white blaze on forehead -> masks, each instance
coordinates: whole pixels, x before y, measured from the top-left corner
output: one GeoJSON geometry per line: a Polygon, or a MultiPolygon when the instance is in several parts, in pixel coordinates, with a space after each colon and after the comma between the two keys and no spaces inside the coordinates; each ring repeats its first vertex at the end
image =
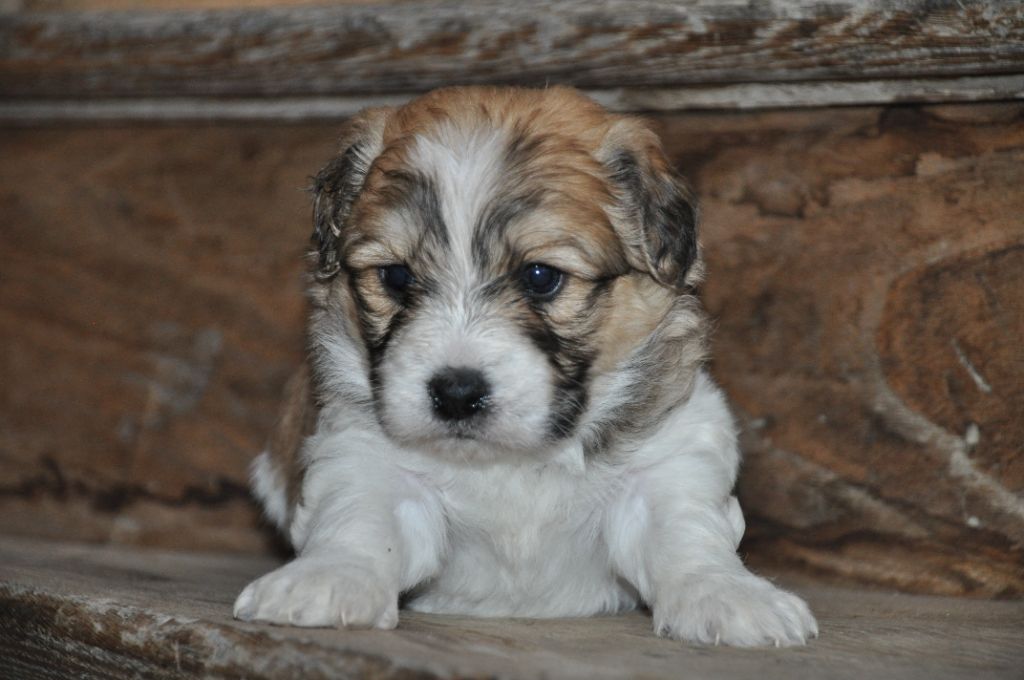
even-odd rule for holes
{"type": "Polygon", "coordinates": [[[379,370],[381,389],[381,420],[391,436],[407,441],[451,437],[450,427],[435,416],[427,385],[436,372],[452,365],[482,371],[491,389],[488,412],[475,433],[483,440],[502,447],[531,448],[543,446],[548,431],[553,388],[548,360],[514,324],[471,293],[483,283],[472,255],[473,231],[491,200],[504,189],[502,183],[509,137],[506,131],[482,126],[467,128],[448,123],[415,140],[408,155],[410,170],[427,176],[434,185],[450,248],[431,276],[444,284],[421,302],[411,320],[394,335],[379,370]]]}
{"type": "Polygon", "coordinates": [[[410,165],[430,177],[435,183],[442,216],[448,233],[452,257],[451,264],[460,281],[467,281],[472,279],[472,241],[474,228],[488,202],[499,189],[508,141],[507,132],[493,127],[462,127],[446,122],[426,135],[418,137],[411,150],[409,158],[410,165]]]}

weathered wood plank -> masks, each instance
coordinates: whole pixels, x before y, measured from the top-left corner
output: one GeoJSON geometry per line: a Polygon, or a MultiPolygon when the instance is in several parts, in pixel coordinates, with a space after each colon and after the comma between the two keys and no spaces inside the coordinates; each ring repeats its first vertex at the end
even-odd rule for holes
{"type": "Polygon", "coordinates": [[[135,674],[158,678],[186,677],[423,678],[476,677],[532,678],[713,677],[726,679],[786,680],[802,677],[846,679],[872,677],[942,680],[949,678],[1018,678],[1024,663],[1024,642],[1019,627],[1024,618],[1024,603],[967,601],[831,587],[805,580],[781,579],[809,599],[821,622],[821,636],[805,648],[748,650],[695,647],[655,637],[646,613],[572,620],[531,621],[434,616],[402,612],[399,628],[391,632],[294,629],[238,623],[229,618],[233,597],[246,582],[274,565],[268,559],[146,552],[0,539],[0,676],[31,680],[65,677],[98,678],[135,674]]]}
{"type": "Polygon", "coordinates": [[[744,425],[746,458],[739,485],[750,528],[745,545],[751,554],[916,590],[953,594],[1020,595],[1024,590],[1024,423],[1024,373],[1019,338],[1024,336],[1024,193],[1024,110],[1018,105],[890,109],[869,119],[862,110],[760,116],[758,126],[742,128],[711,113],[674,118],[664,129],[684,169],[695,158],[691,173],[704,200],[704,237],[709,271],[704,300],[718,320],[714,351],[715,369],[744,425]],[[980,155],[977,134],[998,120],[1007,134],[980,155]],[[727,151],[711,141],[727,128],[733,133],[727,151]]]}
{"type": "MultiPolygon", "coordinates": [[[[142,11],[196,9],[200,10],[215,9],[296,6],[324,4],[322,0],[5,0],[14,11],[37,12],[116,10],[142,11]]],[[[358,4],[362,5],[375,4],[390,4],[420,0],[333,0],[331,4],[358,4]]],[[[0,5],[0,9],[5,9],[4,5],[0,5]]]]}
{"type": "MultiPolygon", "coordinates": [[[[612,110],[627,112],[668,112],[688,110],[737,110],[901,103],[936,103],[1024,99],[1024,73],[1000,76],[973,76],[949,78],[758,84],[754,83],[666,88],[629,88],[589,90],[587,94],[612,110]]],[[[414,94],[380,94],[349,96],[234,98],[208,97],[135,99],[131,98],[77,100],[0,100],[0,123],[34,125],[47,125],[60,122],[177,121],[271,121],[292,122],[342,119],[370,106],[401,105],[414,94]]]]}
{"type": "Polygon", "coordinates": [[[1019,74],[1024,70],[1024,6],[1016,0],[893,0],[882,4],[868,0],[773,0],[757,3],[698,0],[615,0],[598,4],[585,0],[511,3],[501,0],[467,3],[438,0],[412,3],[210,11],[148,12],[18,13],[0,17],[0,91],[8,98],[63,98],[201,96],[326,96],[423,91],[441,85],[463,83],[568,84],[591,88],[942,77],[1019,74]]]}
{"type": "Polygon", "coordinates": [[[298,129],[277,138],[277,128],[68,130],[6,131],[0,134],[0,212],[3,216],[0,292],[0,497],[4,530],[105,540],[259,550],[266,544],[246,488],[245,469],[275,419],[282,386],[302,355],[302,255],[308,233],[307,177],[331,152],[335,127],[298,129]]]}

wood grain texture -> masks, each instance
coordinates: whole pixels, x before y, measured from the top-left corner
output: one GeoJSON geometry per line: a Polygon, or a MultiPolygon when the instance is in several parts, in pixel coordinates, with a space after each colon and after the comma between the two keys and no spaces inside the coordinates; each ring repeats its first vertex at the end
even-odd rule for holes
{"type": "MultiPolygon", "coordinates": [[[[597,89],[585,92],[610,110],[624,112],[666,112],[708,110],[728,111],[738,110],[925,102],[961,103],[979,101],[1024,99],[1024,73],[994,76],[969,76],[946,78],[794,83],[748,83],[678,87],[597,89]]],[[[340,120],[368,107],[400,105],[412,98],[412,94],[371,94],[350,96],[287,97],[199,97],[90,99],[0,100],[0,124],[37,126],[71,122],[114,122],[137,121],[162,122],[264,121],[289,122],[340,120]]]]}
{"type": "Polygon", "coordinates": [[[265,559],[118,550],[0,539],[0,676],[36,680],[64,677],[97,678],[132,675],[157,678],[197,677],[410,678],[536,678],[707,677],[764,680],[884,677],[928,680],[1017,678],[1024,663],[1024,641],[1018,633],[1024,610],[1022,602],[987,603],[830,587],[804,579],[782,578],[782,582],[808,598],[821,623],[821,636],[804,648],[747,650],[691,646],[654,637],[649,616],[643,613],[575,620],[512,620],[438,616],[401,612],[399,628],[391,632],[302,629],[245,624],[230,620],[231,601],[246,582],[274,565],[265,559]]]}
{"type": "MultiPolygon", "coordinates": [[[[1021,246],[1024,242],[1024,115],[1020,104],[661,115],[656,120],[676,165],[693,180],[703,201],[703,236],[710,270],[704,298],[717,320],[713,368],[744,424],[746,459],[739,487],[750,525],[744,551],[756,564],[778,563],[922,592],[1019,597],[1024,591],[1024,484],[1020,422],[1021,246]]],[[[247,463],[266,441],[287,378],[302,354],[301,252],[309,231],[308,178],[330,155],[337,126],[335,125],[125,126],[0,130],[0,207],[5,223],[0,255],[0,504],[4,532],[154,545],[262,550],[267,538],[244,491],[247,463]]]]}
{"type": "Polygon", "coordinates": [[[330,155],[334,128],[292,130],[278,138],[275,128],[181,129],[40,130],[33,133],[3,132],[4,159],[0,162],[0,207],[4,222],[0,294],[0,503],[4,508],[4,530],[43,535],[74,535],[87,539],[257,550],[265,546],[246,487],[246,465],[263,444],[284,384],[303,352],[303,252],[308,234],[307,176],[330,155]]]}
{"type": "MultiPolygon", "coordinates": [[[[255,7],[284,7],[318,5],[326,4],[321,0],[4,0],[10,7],[9,11],[34,12],[105,11],[138,11],[171,10],[249,9],[255,7]]],[[[332,0],[332,5],[353,4],[366,5],[418,1],[416,0],[332,0]]]]}
{"type": "Polygon", "coordinates": [[[673,119],[664,130],[704,200],[704,239],[708,256],[707,304],[718,320],[714,366],[745,425],[746,462],[740,481],[741,498],[751,521],[746,547],[752,555],[920,591],[1016,597],[1024,592],[1024,435],[1022,413],[1024,374],[1020,341],[1024,328],[1022,285],[1024,120],[1020,106],[838,111],[822,114],[763,116],[750,128],[705,115],[673,119]],[[729,130],[729,149],[716,141],[729,130]]]}
{"type": "Polygon", "coordinates": [[[152,12],[13,13],[0,17],[0,92],[12,99],[198,96],[296,96],[412,92],[458,83],[571,84],[585,88],[601,88],[1018,74],[1024,71],[1024,6],[1015,0],[895,0],[881,4],[868,0],[771,0],[754,4],[705,0],[614,0],[598,4],[585,0],[509,3],[502,0],[467,2],[432,2],[212,11],[152,12]]]}

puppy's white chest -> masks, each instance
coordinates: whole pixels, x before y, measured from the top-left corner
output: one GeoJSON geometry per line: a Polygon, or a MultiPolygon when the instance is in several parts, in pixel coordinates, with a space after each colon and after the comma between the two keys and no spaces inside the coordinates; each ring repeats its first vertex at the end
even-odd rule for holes
{"type": "Polygon", "coordinates": [[[571,541],[582,534],[595,534],[597,517],[589,502],[589,480],[583,477],[573,478],[551,469],[518,470],[513,468],[483,471],[461,476],[442,490],[454,540],[464,543],[479,543],[489,546],[497,560],[511,565],[525,563],[541,558],[551,542],[571,541]]]}
{"type": "Polygon", "coordinates": [[[597,499],[608,482],[550,467],[529,469],[503,468],[459,473],[441,489],[449,524],[449,552],[439,576],[417,592],[409,604],[414,609],[438,612],[457,612],[515,616],[552,616],[575,610],[580,614],[618,610],[635,605],[635,596],[617,582],[609,564],[608,550],[601,534],[602,515],[597,499]]]}

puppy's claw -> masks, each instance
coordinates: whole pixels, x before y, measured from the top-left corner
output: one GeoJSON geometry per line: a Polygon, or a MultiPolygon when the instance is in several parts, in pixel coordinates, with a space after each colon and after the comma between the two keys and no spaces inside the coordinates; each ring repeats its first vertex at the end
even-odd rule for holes
{"type": "Polygon", "coordinates": [[[397,590],[380,583],[370,570],[362,566],[335,559],[300,558],[249,584],[238,597],[233,610],[235,618],[245,621],[261,621],[274,624],[310,627],[360,627],[393,628],[398,624],[397,603],[397,590]]]}
{"type": "Polygon", "coordinates": [[[817,624],[806,603],[797,596],[777,588],[766,580],[749,573],[737,575],[707,577],[680,585],[678,589],[656,603],[654,607],[655,629],[658,634],[704,644],[725,644],[739,646],[772,646],[779,647],[806,644],[808,638],[817,633],[817,624]]]}
{"type": "Polygon", "coordinates": [[[252,584],[249,584],[237,598],[233,608],[233,618],[244,621],[252,621],[254,614],[254,610],[252,598],[252,584]]]}

